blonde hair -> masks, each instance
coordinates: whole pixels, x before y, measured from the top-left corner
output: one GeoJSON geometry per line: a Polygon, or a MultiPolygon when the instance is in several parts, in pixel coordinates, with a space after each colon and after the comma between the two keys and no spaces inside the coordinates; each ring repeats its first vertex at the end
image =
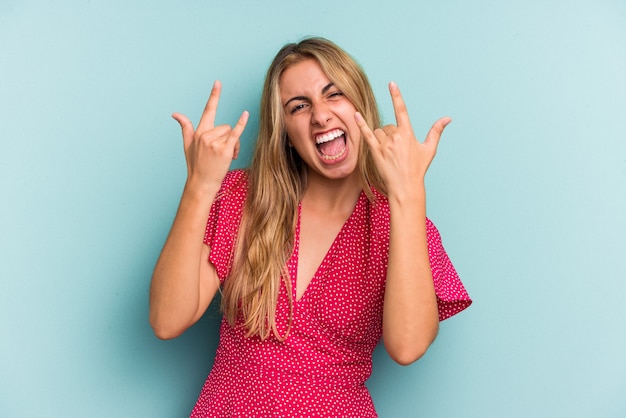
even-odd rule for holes
{"type": "MultiPolygon", "coordinates": [[[[370,127],[377,128],[381,126],[377,104],[367,77],[359,65],[344,51],[333,43],[323,38],[307,38],[297,43],[287,44],[277,54],[268,70],[261,97],[259,134],[251,165],[248,170],[249,188],[234,255],[233,267],[229,279],[225,282],[222,298],[222,309],[229,323],[234,326],[241,317],[248,336],[256,335],[265,340],[272,333],[280,340],[286,338],[291,327],[293,307],[292,284],[286,266],[293,250],[298,207],[306,182],[306,166],[288,142],[284,126],[279,80],[283,72],[292,65],[308,59],[315,59],[327,76],[364,117],[370,127]],[[289,317],[285,335],[280,335],[276,323],[276,310],[281,282],[285,283],[289,305],[289,317]]],[[[374,199],[370,186],[385,194],[385,187],[376,169],[365,141],[361,141],[358,164],[363,189],[369,198],[374,199]]]]}

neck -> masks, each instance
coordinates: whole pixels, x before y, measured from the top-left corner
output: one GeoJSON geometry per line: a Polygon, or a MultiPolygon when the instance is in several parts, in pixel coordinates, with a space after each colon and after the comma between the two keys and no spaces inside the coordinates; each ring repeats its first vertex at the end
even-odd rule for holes
{"type": "Polygon", "coordinates": [[[360,178],[356,172],[348,177],[340,179],[329,179],[310,172],[307,178],[307,183],[302,201],[309,207],[314,206],[320,210],[329,211],[337,211],[340,213],[346,212],[351,213],[362,189],[360,178]]]}

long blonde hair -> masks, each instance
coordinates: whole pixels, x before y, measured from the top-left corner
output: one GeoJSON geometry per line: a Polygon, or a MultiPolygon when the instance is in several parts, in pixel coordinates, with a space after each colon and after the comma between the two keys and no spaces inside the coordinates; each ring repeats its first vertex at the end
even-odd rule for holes
{"type": "MultiPolygon", "coordinates": [[[[222,309],[229,323],[234,326],[241,317],[248,336],[256,335],[265,340],[272,333],[280,340],[285,339],[291,326],[293,306],[292,285],[286,266],[293,249],[298,207],[306,182],[306,166],[288,142],[284,126],[279,80],[283,72],[292,65],[307,59],[313,59],[319,64],[326,75],[353,104],[373,129],[381,126],[378,108],[369,81],[360,66],[344,51],[333,43],[323,38],[307,38],[297,43],[287,44],[277,54],[267,72],[261,99],[259,134],[248,175],[248,193],[234,255],[233,267],[229,279],[225,282],[222,298],[222,309]],[[284,335],[280,335],[276,323],[276,310],[281,282],[285,283],[289,305],[289,321],[284,335]]],[[[385,187],[376,169],[365,141],[361,141],[358,164],[363,190],[372,199],[371,186],[384,193],[385,187]]]]}

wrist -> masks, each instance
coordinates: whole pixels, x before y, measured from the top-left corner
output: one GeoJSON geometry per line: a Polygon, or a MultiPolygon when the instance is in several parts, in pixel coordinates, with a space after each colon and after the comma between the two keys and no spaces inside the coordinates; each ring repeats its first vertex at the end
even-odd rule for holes
{"type": "Polygon", "coordinates": [[[388,199],[391,204],[410,205],[412,204],[425,205],[426,195],[425,185],[423,181],[419,181],[413,182],[402,187],[395,188],[391,187],[388,188],[388,199]]]}
{"type": "Polygon", "coordinates": [[[187,179],[183,191],[182,199],[192,202],[197,205],[210,207],[220,189],[221,184],[208,184],[200,183],[191,179],[187,179]]]}

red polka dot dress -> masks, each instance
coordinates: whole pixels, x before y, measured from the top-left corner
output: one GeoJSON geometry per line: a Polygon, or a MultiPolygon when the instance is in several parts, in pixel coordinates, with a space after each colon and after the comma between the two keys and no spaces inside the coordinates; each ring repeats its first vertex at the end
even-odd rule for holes
{"type": "MultiPolygon", "coordinates": [[[[301,298],[296,300],[296,289],[299,240],[299,222],[295,233],[294,250],[287,267],[292,280],[293,316],[292,328],[286,340],[280,341],[272,336],[264,342],[257,337],[247,338],[242,327],[233,327],[223,318],[220,330],[220,339],[213,367],[190,417],[377,417],[376,412],[365,383],[371,373],[373,352],[382,335],[383,299],[389,247],[389,207],[385,197],[375,192],[376,199],[372,203],[362,192],[351,215],[343,226],[301,298]]],[[[228,277],[232,262],[232,252],[246,196],[247,185],[245,171],[237,170],[229,173],[211,210],[204,240],[211,248],[210,260],[215,266],[222,284],[228,277]]],[[[443,248],[438,231],[428,220],[428,246],[435,287],[438,299],[440,320],[446,319],[469,306],[471,301],[443,248]]],[[[289,312],[287,292],[283,283],[280,291],[277,309],[277,327],[282,336],[286,331],[289,312]]]]}

